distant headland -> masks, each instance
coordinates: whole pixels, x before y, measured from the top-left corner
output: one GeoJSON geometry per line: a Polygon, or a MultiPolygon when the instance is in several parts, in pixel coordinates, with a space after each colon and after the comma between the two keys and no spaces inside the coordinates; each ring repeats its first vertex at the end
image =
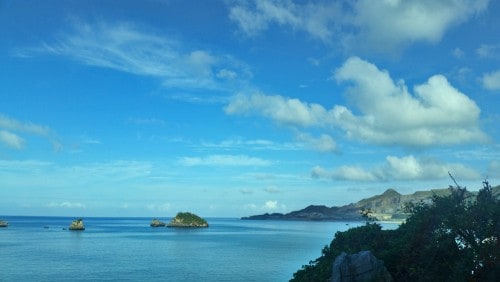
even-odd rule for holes
{"type": "MultiPolygon", "coordinates": [[[[410,203],[420,203],[418,202],[431,203],[433,195],[440,196],[445,196],[451,193],[449,188],[443,189],[434,189],[423,191],[418,191],[412,194],[406,195],[401,194],[393,189],[387,189],[384,193],[346,205],[338,207],[329,207],[322,205],[311,205],[303,209],[284,214],[280,213],[267,213],[259,215],[254,215],[241,218],[245,220],[281,220],[304,221],[353,221],[370,219],[382,221],[401,222],[405,220],[409,215],[405,210],[405,206],[410,203]]],[[[500,197],[500,186],[495,186],[492,190],[497,199],[500,197]]],[[[478,192],[468,192],[472,198],[478,192]]]]}

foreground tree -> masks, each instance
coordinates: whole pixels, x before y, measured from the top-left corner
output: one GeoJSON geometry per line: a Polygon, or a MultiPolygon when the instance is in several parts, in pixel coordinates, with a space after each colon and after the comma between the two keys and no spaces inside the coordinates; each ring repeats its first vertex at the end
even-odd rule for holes
{"type": "Polygon", "coordinates": [[[378,258],[384,261],[386,267],[396,281],[500,281],[500,227],[498,223],[500,216],[500,202],[495,196],[489,183],[485,180],[482,188],[475,197],[464,188],[458,185],[450,187],[451,195],[444,197],[434,196],[431,204],[417,203],[410,204],[407,208],[412,214],[397,230],[383,230],[379,224],[371,223],[343,232],[337,232],[331,244],[323,249],[321,257],[311,262],[295,273],[291,281],[328,281],[330,277],[334,259],[343,251],[347,253],[354,253],[364,250],[370,250],[378,258]]]}

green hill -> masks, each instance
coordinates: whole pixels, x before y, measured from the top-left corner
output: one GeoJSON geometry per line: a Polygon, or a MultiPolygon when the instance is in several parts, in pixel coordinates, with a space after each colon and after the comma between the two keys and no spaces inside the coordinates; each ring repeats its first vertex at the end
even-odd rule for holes
{"type": "Polygon", "coordinates": [[[209,227],[208,222],[204,219],[194,214],[187,212],[179,212],[167,225],[167,227],[209,227]]]}

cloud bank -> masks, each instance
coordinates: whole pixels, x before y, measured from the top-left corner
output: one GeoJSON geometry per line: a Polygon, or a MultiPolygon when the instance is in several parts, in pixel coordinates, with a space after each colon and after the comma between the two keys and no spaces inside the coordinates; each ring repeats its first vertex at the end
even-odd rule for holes
{"type": "Polygon", "coordinates": [[[469,167],[456,163],[443,163],[434,159],[423,158],[419,159],[411,155],[402,157],[387,156],[384,163],[378,166],[371,168],[364,168],[357,166],[342,166],[338,168],[330,170],[325,169],[319,166],[314,167],[311,172],[312,178],[322,178],[334,180],[361,181],[381,181],[404,180],[431,180],[447,178],[449,172],[460,176],[464,179],[478,179],[481,177],[480,173],[469,167]]]}
{"type": "Polygon", "coordinates": [[[256,36],[268,29],[273,25],[307,33],[313,38],[327,43],[340,42],[345,47],[352,48],[356,46],[370,46],[373,50],[382,51],[403,47],[414,42],[427,42],[434,43],[439,41],[447,30],[466,21],[473,16],[486,10],[490,0],[482,0],[478,1],[470,0],[422,1],[417,0],[399,1],[373,1],[369,0],[347,1],[318,1],[302,3],[287,0],[273,1],[256,0],[248,2],[238,2],[230,7],[229,17],[238,27],[243,34],[252,37],[256,36]]]}
{"type": "Polygon", "coordinates": [[[425,82],[415,86],[412,93],[408,90],[408,86],[402,81],[395,82],[386,70],[381,70],[374,65],[357,57],[351,57],[341,67],[336,70],[333,77],[340,84],[348,84],[345,96],[355,109],[350,109],[342,105],[335,105],[329,110],[320,105],[307,103],[295,98],[289,98],[278,95],[268,95],[261,93],[253,93],[249,95],[237,94],[225,108],[226,113],[232,115],[258,115],[272,120],[279,124],[299,128],[321,128],[325,130],[340,130],[347,137],[362,142],[380,145],[397,145],[405,147],[422,147],[487,141],[487,136],[479,128],[480,109],[475,102],[452,86],[443,75],[434,75],[425,82]]]}

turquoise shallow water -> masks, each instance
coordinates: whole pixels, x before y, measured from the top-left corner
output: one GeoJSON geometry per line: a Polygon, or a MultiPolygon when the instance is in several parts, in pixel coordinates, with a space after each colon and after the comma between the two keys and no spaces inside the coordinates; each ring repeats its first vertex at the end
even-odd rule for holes
{"type": "Polygon", "coordinates": [[[51,217],[15,217],[3,216],[10,224],[8,228],[0,228],[0,281],[193,281],[288,281],[296,270],[319,256],[323,247],[330,243],[335,233],[364,223],[328,222],[250,221],[222,218],[207,218],[210,228],[200,229],[149,228],[150,218],[84,218],[86,230],[82,232],[65,230],[73,218],[51,217]]]}

